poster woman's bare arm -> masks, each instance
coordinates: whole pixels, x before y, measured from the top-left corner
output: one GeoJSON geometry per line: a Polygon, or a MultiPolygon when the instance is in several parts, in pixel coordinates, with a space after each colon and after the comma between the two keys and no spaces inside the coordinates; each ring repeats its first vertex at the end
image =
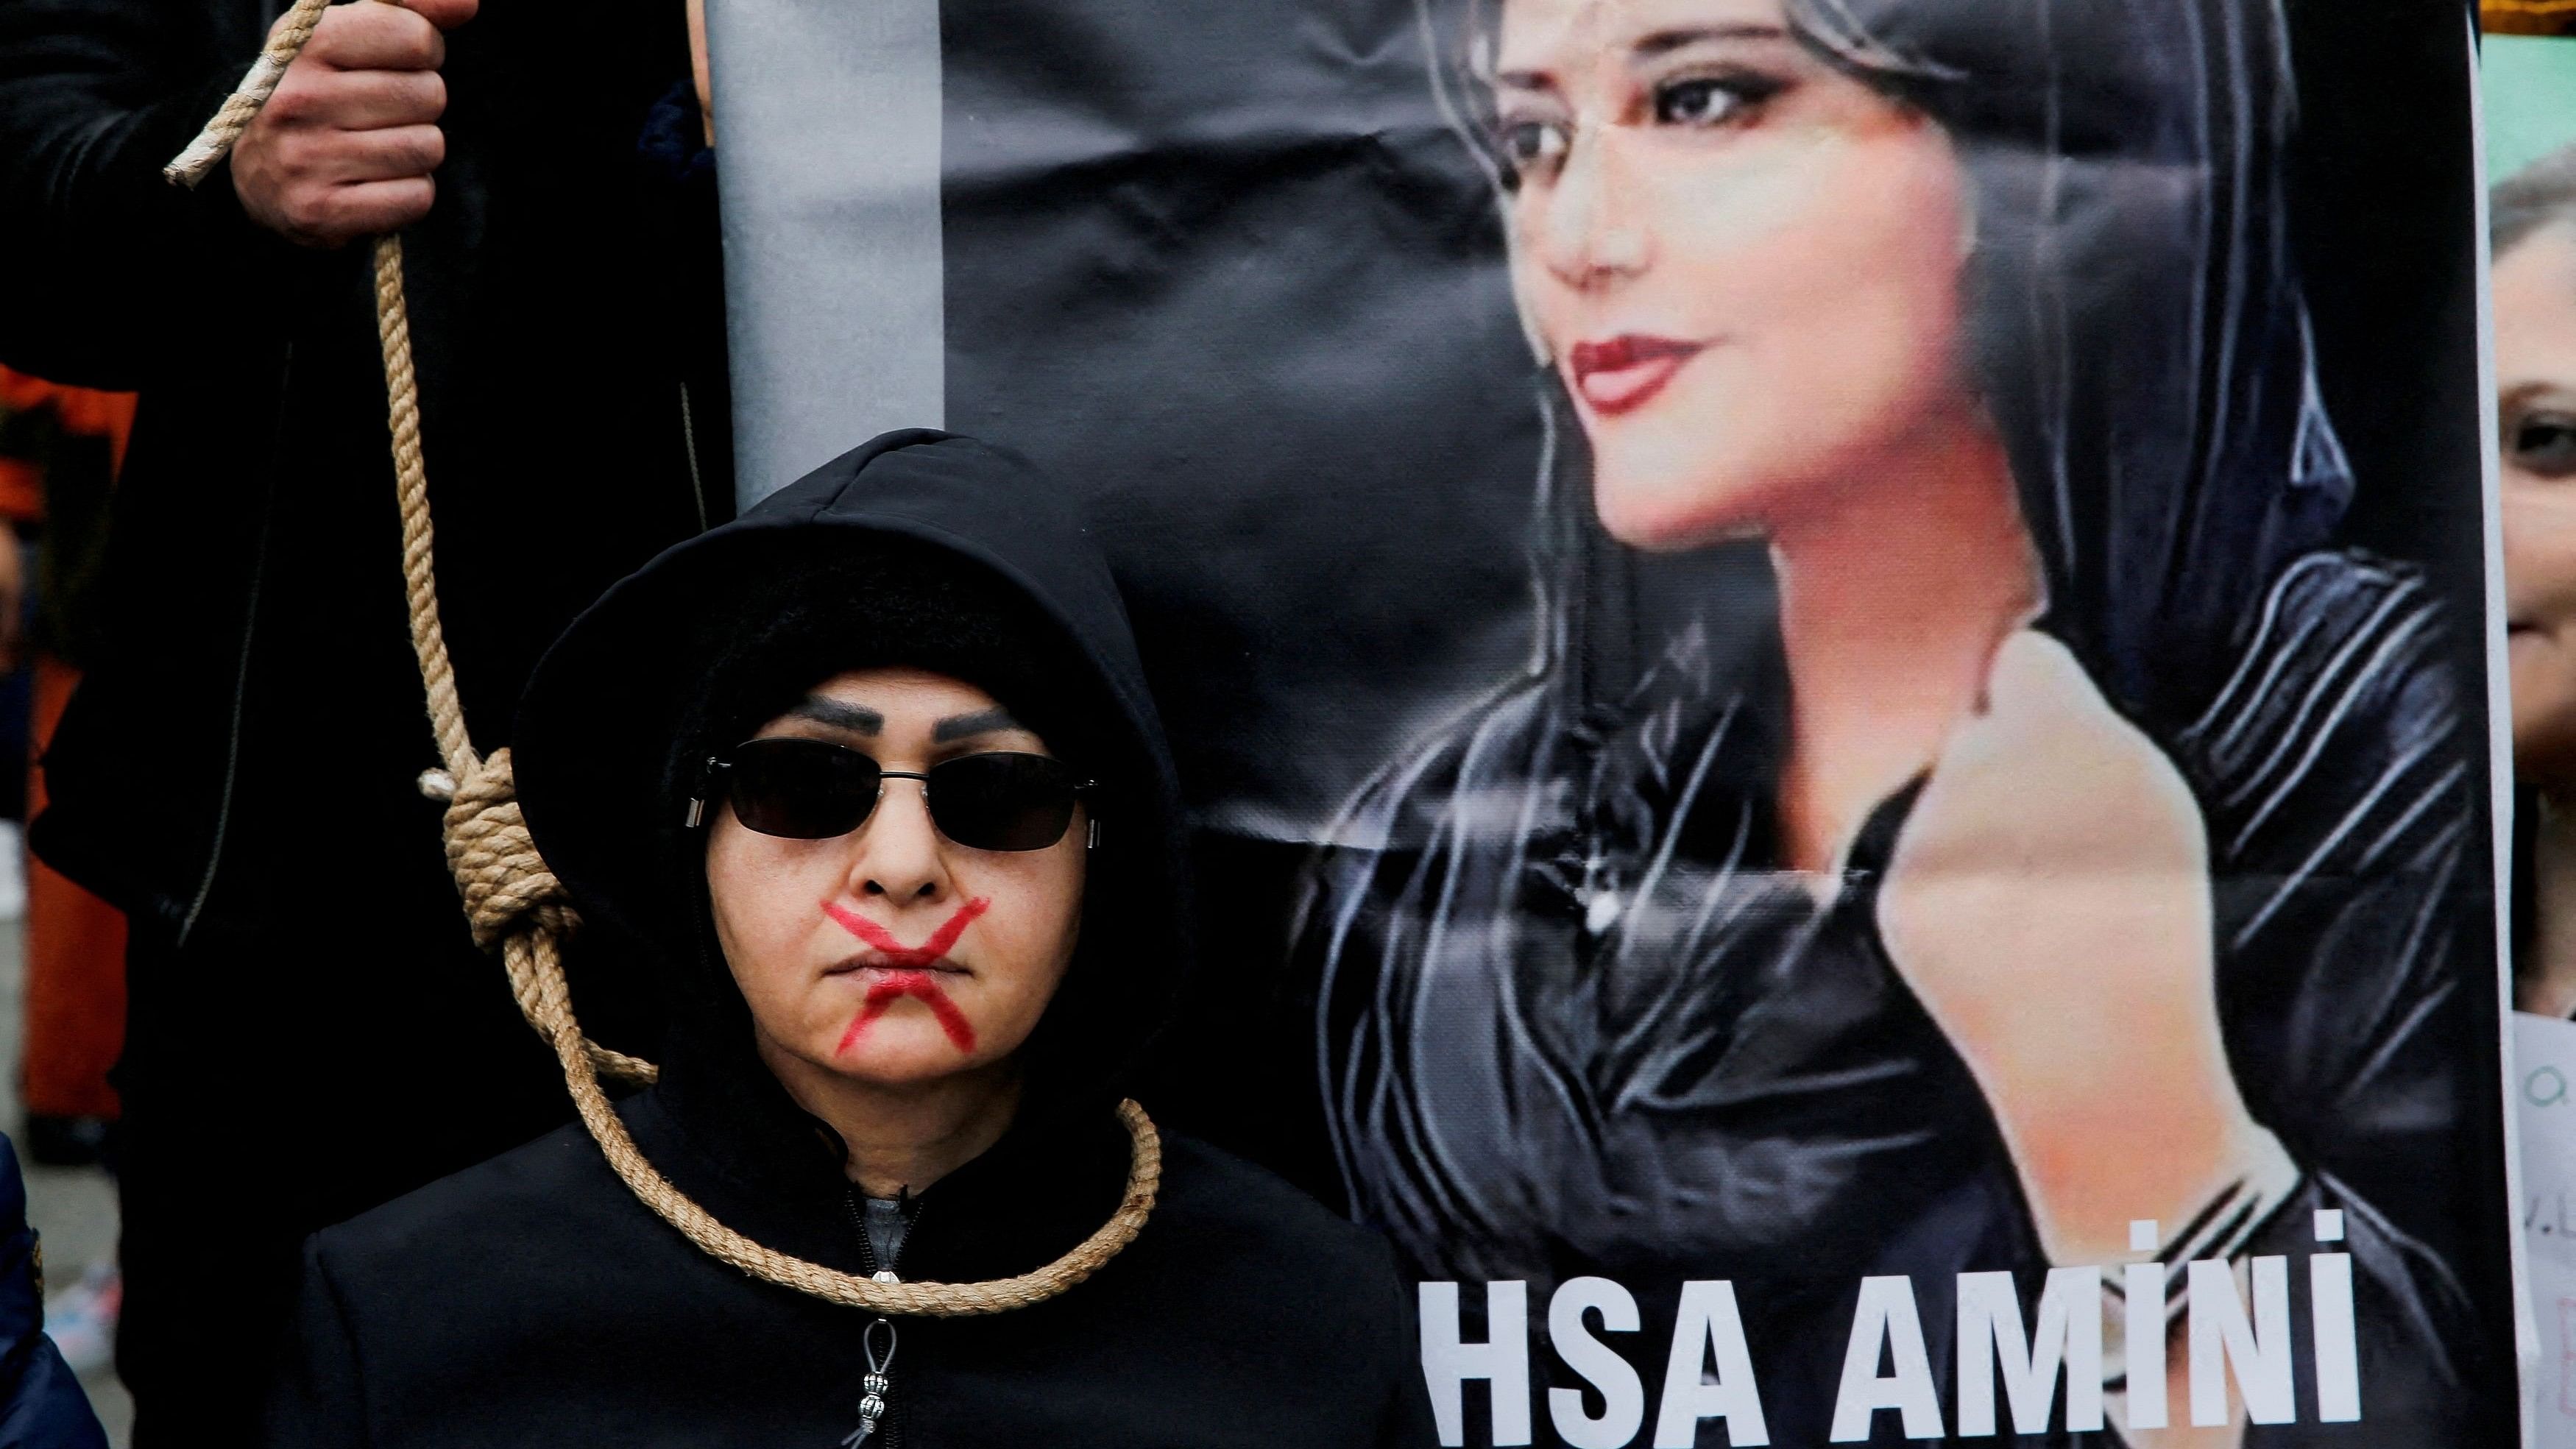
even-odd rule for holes
{"type": "MultiPolygon", "coordinates": [[[[2102,1264],[2134,1256],[2128,1225],[2137,1220],[2184,1223],[2232,1185],[2281,1174],[2282,1148],[2253,1118],[2228,1064],[2218,1014],[2207,850],[2201,813],[2171,761],[2109,706],[2062,644],[2025,630],[1998,650],[1982,710],[1953,731],[1900,841],[1880,907],[1883,933],[1896,966],[1961,1052],[1992,1105],[2051,1261],[2102,1264]]],[[[2228,1449],[2242,1441],[2242,1421],[2196,1429],[2178,1412],[2170,1430],[2128,1431],[2138,1449],[2228,1449]]]]}
{"type": "Polygon", "coordinates": [[[2211,891],[2203,818],[2177,770],[2156,746],[2112,710],[2062,644],[2025,630],[1998,650],[1983,707],[1952,732],[1900,840],[1880,904],[1881,927],[1895,965],[1975,1073],[2008,1143],[2047,1255],[2058,1263],[2104,1263],[2130,1257],[2129,1225],[2138,1219],[2180,1224],[2233,1184],[2270,1173],[2281,1149],[2250,1112],[2227,1061],[2215,987],[2211,891]]]}

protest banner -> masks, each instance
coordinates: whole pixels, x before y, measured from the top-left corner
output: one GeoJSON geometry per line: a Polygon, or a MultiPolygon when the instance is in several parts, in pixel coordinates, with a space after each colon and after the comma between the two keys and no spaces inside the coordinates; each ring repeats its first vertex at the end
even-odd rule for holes
{"type": "Polygon", "coordinates": [[[1177,1030],[1157,1111],[1264,1161],[1389,1235],[1419,1290],[1423,1362],[1445,1443],[1601,1446],[1921,1441],[2426,1447],[2509,1442],[2515,1408],[2482,450],[2470,16],[2383,0],[1306,0],[1188,8],[1113,0],[711,0],[742,495],[755,499],[885,426],[940,425],[1027,452],[1078,492],[1120,572],[1200,821],[1206,992],[1177,1030]]]}

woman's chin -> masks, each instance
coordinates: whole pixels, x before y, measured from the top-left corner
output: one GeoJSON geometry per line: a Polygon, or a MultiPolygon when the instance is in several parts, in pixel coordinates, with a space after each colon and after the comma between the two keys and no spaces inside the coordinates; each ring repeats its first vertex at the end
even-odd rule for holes
{"type": "Polygon", "coordinates": [[[1743,534],[1751,527],[1742,499],[1745,490],[1696,472],[1639,473],[1632,471],[1611,472],[1597,467],[1594,490],[1596,513],[1605,531],[1619,543],[1645,552],[1678,552],[1710,545],[1743,534]]]}
{"type": "Polygon", "coordinates": [[[829,1071],[854,1082],[881,1087],[924,1086],[972,1067],[974,1059],[935,1031],[923,1040],[911,1040],[912,1033],[887,1032],[883,1039],[855,1044],[846,1050],[834,1052],[827,1043],[820,1059],[829,1071]]]}

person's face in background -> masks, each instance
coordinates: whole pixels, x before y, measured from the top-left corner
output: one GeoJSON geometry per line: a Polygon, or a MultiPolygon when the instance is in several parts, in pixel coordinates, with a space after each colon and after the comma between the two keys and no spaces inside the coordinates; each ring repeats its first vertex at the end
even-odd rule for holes
{"type": "Polygon", "coordinates": [[[2496,259],[2492,275],[2502,460],[2502,512],[2512,717],[2517,775],[2555,794],[2576,795],[2576,223],[2558,222],[2539,228],[2496,259]]]}
{"type": "Polygon", "coordinates": [[[1634,546],[1675,550],[1750,531],[1782,532],[1916,439],[1974,409],[1959,362],[1962,270],[1970,229],[1962,165],[1939,127],[1820,61],[1788,32],[1779,0],[1506,0],[1493,66],[1497,140],[1517,179],[1507,203],[1514,283],[1525,321],[1571,392],[1592,447],[1596,504],[1608,532],[1634,546]]]}
{"type": "MultiPolygon", "coordinates": [[[[1076,945],[1086,873],[1087,818],[1079,808],[1062,838],[1040,850],[987,850],[960,845],[940,833],[927,810],[922,780],[887,779],[873,813],[851,833],[827,839],[794,839],[758,833],[743,824],[728,801],[714,809],[705,865],[719,944],[753,1016],[761,1055],[784,1080],[825,1071],[883,1086],[915,1084],[1004,1063],[1026,1042],[1063,979],[1076,945]]],[[[763,726],[755,736],[816,739],[858,750],[888,770],[922,772],[947,759],[987,751],[1047,754],[1043,740],[1009,718],[988,693],[952,678],[909,668],[844,673],[816,687],[801,705],[763,726]]]]}

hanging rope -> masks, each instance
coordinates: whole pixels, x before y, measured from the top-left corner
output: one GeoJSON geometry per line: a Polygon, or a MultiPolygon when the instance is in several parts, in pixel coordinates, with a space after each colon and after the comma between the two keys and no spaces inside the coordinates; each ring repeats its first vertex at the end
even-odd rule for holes
{"type": "Polygon", "coordinates": [[[332,0],[295,0],[242,80],[193,141],[162,170],[167,181],[193,188],[227,153],[276,88],[290,64],[308,42],[332,0]]]}
{"type": "MultiPolygon", "coordinates": [[[[655,1065],[590,1042],[576,1022],[562,965],[562,945],[579,923],[569,899],[532,844],[515,794],[509,750],[479,756],[467,731],[439,616],[431,523],[400,239],[386,234],[374,242],[375,288],[400,515],[410,632],[442,765],[420,776],[422,793],[449,802],[442,822],[446,851],[477,945],[498,948],[522,1014],[557,1054],[579,1116],[610,1164],[636,1197],[706,1253],[753,1276],[831,1302],[888,1315],[959,1316],[994,1313],[1042,1302],[1083,1281],[1134,1240],[1155,1205],[1161,1170],[1160,1136],[1138,1103],[1124,1100],[1117,1111],[1131,1138],[1130,1173],[1121,1205],[1108,1222],[1058,1260],[1023,1276],[975,1284],[878,1282],[776,1252],[728,1228],[671,1184],[638,1149],[599,1082],[602,1076],[637,1085],[655,1080],[655,1065]]],[[[194,186],[229,152],[316,27],[330,0],[297,0],[261,56],[201,134],[164,171],[173,183],[194,186]]]]}

